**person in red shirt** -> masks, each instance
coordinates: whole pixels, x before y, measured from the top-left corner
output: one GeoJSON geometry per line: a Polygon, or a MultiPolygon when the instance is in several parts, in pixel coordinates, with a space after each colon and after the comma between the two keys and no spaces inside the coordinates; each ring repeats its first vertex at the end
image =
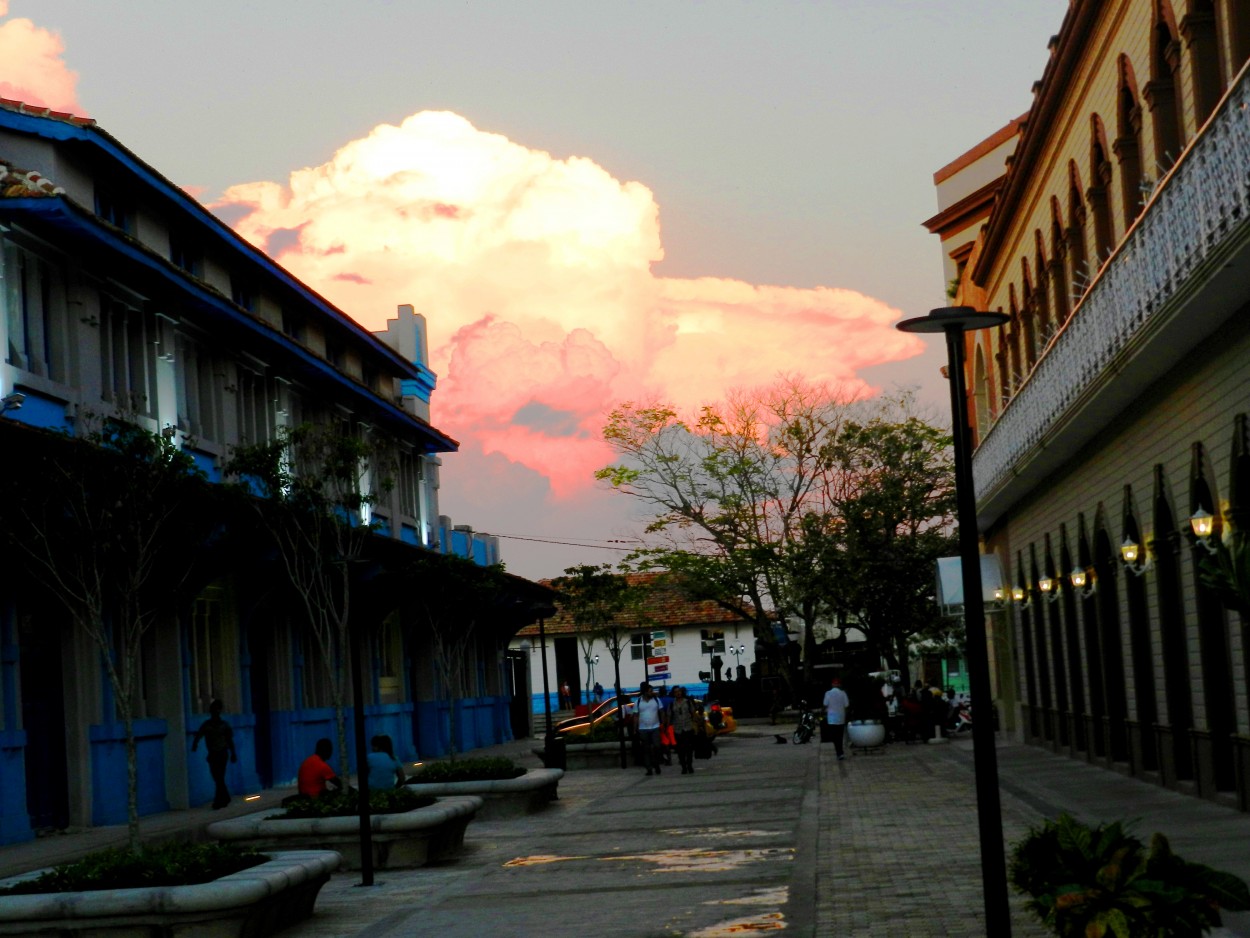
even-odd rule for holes
{"type": "Polygon", "coordinates": [[[315,752],[304,760],[298,771],[298,791],[300,795],[316,799],[326,792],[331,785],[335,791],[341,790],[341,783],[335,772],[328,762],[333,752],[333,745],[329,739],[323,738],[318,740],[315,746],[315,752]]]}

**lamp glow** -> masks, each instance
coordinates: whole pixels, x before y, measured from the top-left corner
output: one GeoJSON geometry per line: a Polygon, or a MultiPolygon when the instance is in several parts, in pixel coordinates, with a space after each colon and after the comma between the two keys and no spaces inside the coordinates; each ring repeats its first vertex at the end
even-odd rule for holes
{"type": "Polygon", "coordinates": [[[1076,566],[1071,572],[1069,576],[1070,584],[1077,589],[1082,589],[1086,586],[1087,578],[1086,571],[1076,566]]]}
{"type": "Polygon", "coordinates": [[[1214,530],[1214,516],[1200,507],[1190,518],[1190,522],[1192,530],[1195,536],[1204,540],[1212,535],[1214,530]]]}
{"type": "Polygon", "coordinates": [[[1127,564],[1135,564],[1139,555],[1139,545],[1130,538],[1126,537],[1121,546],[1120,550],[1123,561],[1127,564]]]}
{"type": "Polygon", "coordinates": [[[1022,602],[1025,597],[1025,590],[1021,587],[1017,586],[1013,587],[1011,595],[1014,602],[1022,602]]]}
{"type": "Polygon", "coordinates": [[[1045,576],[1039,579],[1038,584],[1040,591],[1045,594],[1049,594],[1054,587],[1054,580],[1048,576],[1045,576]]]}

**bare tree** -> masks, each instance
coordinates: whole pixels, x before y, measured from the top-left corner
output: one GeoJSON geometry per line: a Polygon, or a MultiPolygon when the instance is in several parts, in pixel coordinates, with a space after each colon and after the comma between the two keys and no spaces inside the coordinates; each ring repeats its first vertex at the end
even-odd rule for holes
{"type": "Polygon", "coordinates": [[[349,631],[353,626],[352,585],[374,535],[372,508],[393,485],[393,451],[389,442],[342,425],[309,424],[282,430],[274,441],[237,447],[227,465],[275,546],[306,626],[314,636],[323,661],[335,717],[341,778],[348,777],[346,707],[351,688],[349,631]]]}
{"type": "Polygon", "coordinates": [[[152,433],[125,419],[107,420],[78,440],[49,435],[35,442],[20,460],[6,460],[5,474],[17,494],[0,505],[4,535],[33,578],[53,601],[61,604],[77,629],[89,636],[98,649],[112,694],[115,714],[104,713],[105,722],[120,719],[124,728],[127,763],[127,823],[130,848],[139,850],[137,749],[133,722],[140,713],[143,640],[159,620],[174,613],[178,602],[186,597],[197,561],[220,529],[210,505],[211,487],[170,435],[152,433]]]}

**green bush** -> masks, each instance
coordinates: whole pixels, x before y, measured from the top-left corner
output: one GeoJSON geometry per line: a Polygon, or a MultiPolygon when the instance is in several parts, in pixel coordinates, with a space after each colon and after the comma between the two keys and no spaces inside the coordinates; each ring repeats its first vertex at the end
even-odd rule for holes
{"type": "MultiPolygon", "coordinates": [[[[342,792],[328,793],[316,799],[305,796],[297,796],[284,801],[285,813],[270,816],[266,819],[298,819],[354,816],[359,813],[359,797],[355,788],[342,792]]],[[[407,812],[433,804],[435,800],[432,796],[420,795],[407,788],[393,788],[371,791],[369,797],[370,814],[390,814],[407,812]]]]}
{"type": "Polygon", "coordinates": [[[435,762],[426,764],[408,780],[408,785],[507,779],[515,778],[525,774],[526,770],[518,766],[510,759],[500,757],[459,759],[454,762],[435,762]]]}
{"type": "Polygon", "coordinates": [[[1014,887],[1031,897],[1026,906],[1060,938],[1125,938],[1175,936],[1197,938],[1221,923],[1219,908],[1237,911],[1250,909],[1250,890],[1237,876],[1183,860],[1172,853],[1166,837],[1156,832],[1148,849],[1119,822],[1091,828],[1065,815],[1031,830],[1013,849],[1009,872],[1014,887]]]}
{"type": "Polygon", "coordinates": [[[126,848],[112,848],[93,853],[79,860],[57,866],[34,879],[0,890],[0,894],[32,894],[202,884],[267,861],[269,857],[252,849],[227,844],[207,843],[199,844],[171,843],[146,848],[139,853],[126,848]]]}

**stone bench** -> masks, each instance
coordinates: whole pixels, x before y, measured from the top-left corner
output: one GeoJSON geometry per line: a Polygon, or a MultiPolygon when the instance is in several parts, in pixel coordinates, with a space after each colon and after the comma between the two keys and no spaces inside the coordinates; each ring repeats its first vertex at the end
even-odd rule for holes
{"type": "MultiPolygon", "coordinates": [[[[197,885],[0,896],[0,935],[121,936],[176,934],[182,936],[268,936],[311,914],[319,891],[343,860],[337,852],[323,850],[274,852],[266,863],[197,885]]],[[[0,885],[9,886],[45,872],[41,870],[0,881],[0,885]]]]}
{"type": "MultiPolygon", "coordinates": [[[[373,863],[375,869],[412,868],[456,856],[463,847],[465,829],[484,803],[479,796],[460,796],[439,799],[433,805],[400,813],[371,815],[373,863]]],[[[207,834],[214,839],[233,842],[261,849],[324,848],[335,850],[342,854],[345,868],[361,869],[359,816],[301,819],[270,819],[275,811],[270,809],[237,818],[215,822],[207,826],[207,834]]]]}

